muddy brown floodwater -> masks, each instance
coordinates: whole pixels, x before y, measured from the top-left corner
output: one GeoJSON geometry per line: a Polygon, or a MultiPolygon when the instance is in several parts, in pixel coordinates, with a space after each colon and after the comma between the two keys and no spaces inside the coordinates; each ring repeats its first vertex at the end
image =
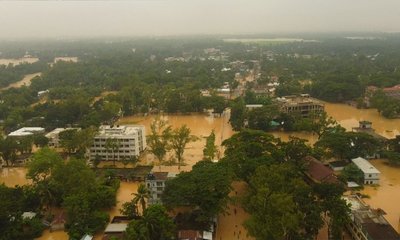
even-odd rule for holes
{"type": "Polygon", "coordinates": [[[353,127],[358,127],[358,122],[363,120],[367,120],[372,122],[372,128],[374,128],[377,133],[382,135],[388,138],[395,138],[395,136],[400,134],[400,119],[388,119],[381,116],[376,109],[358,109],[348,105],[344,104],[339,104],[325,103],[325,109],[329,116],[331,116],[350,132],[353,127]]]}
{"type": "Polygon", "coordinates": [[[371,198],[366,198],[363,200],[373,208],[381,208],[388,214],[384,216],[394,228],[400,233],[400,202],[399,204],[400,196],[400,167],[395,167],[388,165],[386,161],[381,159],[373,160],[370,161],[381,173],[379,186],[365,186],[361,193],[368,195],[371,198]]]}
{"type": "MultiPolygon", "coordinates": [[[[202,114],[186,115],[165,115],[160,118],[166,121],[174,128],[178,128],[185,124],[189,128],[191,129],[191,134],[199,137],[199,140],[188,144],[184,154],[184,160],[187,165],[186,169],[190,170],[192,166],[203,158],[203,149],[205,145],[205,138],[214,130],[216,137],[215,145],[219,146],[220,153],[224,150],[220,147],[222,141],[232,136],[233,131],[229,123],[229,112],[227,112],[220,117],[214,117],[202,114]]],[[[145,126],[147,131],[146,134],[149,134],[150,125],[158,116],[150,115],[152,116],[139,117],[135,116],[125,117],[119,120],[119,124],[140,124],[145,126]]],[[[153,160],[152,156],[148,156],[148,164],[153,160]]],[[[170,154],[168,157],[172,157],[170,154]]],[[[171,170],[173,167],[169,167],[171,170]]]]}
{"type": "Polygon", "coordinates": [[[25,75],[23,79],[17,82],[13,83],[12,83],[6,87],[5,87],[1,89],[0,90],[6,90],[12,88],[19,88],[23,86],[29,86],[31,84],[31,80],[36,77],[41,75],[41,73],[39,72],[37,73],[29,74],[25,75]]]}
{"type": "MultiPolygon", "coordinates": [[[[185,152],[184,157],[186,165],[182,167],[182,171],[190,171],[193,165],[202,159],[203,155],[202,150],[205,144],[205,137],[209,135],[213,129],[216,135],[216,143],[222,153],[221,142],[235,134],[229,123],[229,110],[221,117],[214,117],[202,114],[188,115],[167,115],[162,117],[174,128],[180,127],[185,123],[191,130],[193,135],[199,136],[200,140],[189,144],[185,152]]],[[[382,172],[380,186],[374,187],[367,186],[362,192],[369,195],[371,198],[364,200],[374,208],[381,208],[387,212],[387,218],[394,228],[399,230],[400,206],[396,200],[400,198],[400,168],[396,168],[386,165],[383,160],[372,160],[372,164],[382,172]]],[[[373,109],[359,109],[343,104],[337,104],[325,103],[327,113],[334,118],[344,127],[351,132],[351,127],[357,127],[360,120],[368,120],[372,122],[376,132],[392,139],[396,134],[400,134],[400,119],[391,120],[381,117],[377,111],[373,109]]],[[[253,239],[247,236],[247,232],[241,224],[249,217],[237,203],[233,203],[228,206],[228,213],[218,216],[217,240],[248,239],[253,239]]],[[[0,170],[0,183],[4,183],[8,186],[22,185],[30,182],[25,177],[26,169],[22,168],[4,168],[0,170]]],[[[123,203],[132,199],[132,193],[136,193],[139,183],[137,182],[122,182],[119,190],[117,194],[117,206],[113,208],[109,211],[111,217],[119,214],[119,210],[123,203]]],[[[143,117],[133,116],[129,116],[120,119],[119,124],[144,124],[148,130],[151,123],[157,116],[147,116],[143,117]]],[[[314,144],[317,139],[317,136],[307,133],[294,133],[272,132],[274,136],[286,141],[292,136],[303,138],[309,140],[310,144],[314,144]]],[[[67,240],[69,236],[64,232],[55,232],[51,233],[45,230],[43,236],[37,240],[67,240]]],[[[245,189],[245,184],[235,182],[233,185],[234,189],[231,194],[240,196],[245,189]]],[[[179,172],[176,166],[161,166],[161,171],[179,172]]],[[[144,157],[144,162],[149,164],[153,162],[154,158],[150,154],[144,157]]],[[[102,234],[94,236],[96,240],[101,239],[102,234]]],[[[156,165],[155,171],[160,168],[156,165]]]]}

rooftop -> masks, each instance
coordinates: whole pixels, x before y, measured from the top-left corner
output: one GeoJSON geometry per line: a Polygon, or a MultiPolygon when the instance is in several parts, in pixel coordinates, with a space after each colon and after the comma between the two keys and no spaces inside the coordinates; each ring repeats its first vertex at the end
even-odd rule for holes
{"type": "Polygon", "coordinates": [[[358,158],[352,159],[352,162],[362,171],[366,174],[379,174],[380,172],[380,171],[376,169],[373,165],[363,158],[359,157],[358,158]]]}
{"type": "Polygon", "coordinates": [[[32,135],[36,133],[40,133],[45,131],[45,129],[41,127],[23,127],[7,135],[9,136],[27,136],[32,135]]]}
{"type": "Polygon", "coordinates": [[[126,229],[128,224],[126,223],[111,223],[109,224],[108,224],[104,232],[105,233],[116,233],[125,232],[126,229]]]}
{"type": "Polygon", "coordinates": [[[381,209],[373,209],[358,197],[359,196],[353,195],[342,197],[350,205],[352,218],[354,221],[362,226],[363,231],[365,231],[371,239],[382,240],[399,240],[400,238],[399,234],[395,230],[388,222],[383,215],[387,214],[381,209]]]}
{"type": "Polygon", "coordinates": [[[323,182],[332,183],[338,183],[338,180],[333,170],[326,166],[322,163],[314,158],[310,156],[306,158],[306,175],[310,177],[313,181],[323,182]]]}
{"type": "Polygon", "coordinates": [[[99,132],[97,136],[98,137],[105,136],[122,137],[130,135],[135,134],[140,131],[143,131],[145,127],[142,125],[115,125],[117,126],[109,125],[103,125],[99,127],[99,132]]]}
{"type": "Polygon", "coordinates": [[[64,131],[69,130],[76,129],[78,128],[58,128],[54,129],[54,130],[50,132],[45,135],[48,138],[50,138],[55,136],[64,131]]]}
{"type": "Polygon", "coordinates": [[[310,97],[310,95],[308,94],[302,94],[300,95],[289,95],[291,96],[278,97],[277,100],[279,102],[292,105],[303,104],[308,104],[312,103],[315,104],[324,105],[323,102],[315,98],[310,97]]]}
{"type": "Polygon", "coordinates": [[[147,175],[146,179],[151,180],[165,180],[176,177],[176,175],[175,173],[163,172],[152,172],[147,175]]]}

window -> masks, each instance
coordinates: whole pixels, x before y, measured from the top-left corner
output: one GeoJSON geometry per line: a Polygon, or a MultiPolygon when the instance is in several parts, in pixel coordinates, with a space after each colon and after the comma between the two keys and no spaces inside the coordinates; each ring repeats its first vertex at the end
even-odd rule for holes
{"type": "Polygon", "coordinates": [[[369,174],[369,177],[372,177],[372,174],[369,174]]]}

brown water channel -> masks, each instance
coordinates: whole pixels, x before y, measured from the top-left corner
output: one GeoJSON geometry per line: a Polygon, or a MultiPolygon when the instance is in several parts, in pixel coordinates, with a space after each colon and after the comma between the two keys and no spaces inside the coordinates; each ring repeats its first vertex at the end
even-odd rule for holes
{"type": "MultiPolygon", "coordinates": [[[[219,147],[221,142],[230,137],[234,133],[229,123],[229,112],[226,112],[222,117],[214,117],[202,114],[188,115],[170,115],[162,117],[174,128],[180,127],[181,125],[185,124],[191,129],[192,133],[200,138],[198,142],[190,143],[184,155],[186,165],[181,169],[188,172],[194,164],[202,159],[202,150],[205,144],[205,137],[209,135],[213,129],[216,135],[216,143],[219,147]]],[[[374,187],[366,187],[363,191],[363,193],[370,195],[370,199],[366,199],[366,202],[375,208],[382,208],[388,213],[387,218],[394,228],[398,229],[400,213],[400,204],[395,200],[400,199],[400,169],[389,166],[384,164],[383,160],[373,160],[372,162],[382,173],[380,186],[374,187]]],[[[343,104],[334,104],[326,103],[326,110],[329,115],[336,119],[342,126],[351,131],[351,127],[357,127],[360,120],[368,120],[372,122],[376,132],[392,139],[396,134],[400,134],[400,119],[392,120],[386,119],[380,116],[376,110],[370,109],[359,109],[343,104]]],[[[247,236],[246,230],[242,227],[242,223],[249,216],[236,204],[231,204],[228,210],[228,214],[218,216],[218,221],[217,240],[244,239],[253,239],[247,236]]],[[[4,183],[9,186],[20,185],[28,183],[25,177],[26,170],[22,168],[5,168],[0,171],[0,183],[4,183]]],[[[118,210],[123,202],[131,200],[132,196],[131,194],[137,191],[138,183],[122,183],[117,195],[118,205],[109,211],[111,216],[119,214],[118,210]]],[[[147,116],[143,117],[133,116],[129,116],[121,119],[118,124],[144,124],[148,130],[151,123],[157,116],[147,116]]],[[[287,140],[290,135],[306,139],[312,144],[317,140],[317,136],[307,133],[292,133],[274,132],[273,135],[279,137],[283,140],[287,140]]],[[[63,240],[68,238],[65,232],[56,232],[52,233],[46,232],[39,240],[63,240]]],[[[177,166],[162,166],[160,170],[165,171],[178,172],[177,166]]],[[[235,182],[234,187],[236,192],[240,195],[244,190],[244,186],[235,182]]],[[[152,163],[154,158],[150,155],[144,157],[144,163],[152,163]]],[[[97,235],[95,239],[101,239],[101,235],[97,235]]],[[[223,152],[221,146],[219,151],[223,152]]]]}
{"type": "Polygon", "coordinates": [[[13,83],[12,83],[6,87],[5,87],[1,89],[0,88],[0,92],[2,90],[6,90],[12,88],[19,88],[23,86],[29,86],[31,83],[32,79],[36,77],[41,75],[41,73],[39,72],[37,73],[29,74],[25,75],[23,79],[17,82],[13,83]]]}

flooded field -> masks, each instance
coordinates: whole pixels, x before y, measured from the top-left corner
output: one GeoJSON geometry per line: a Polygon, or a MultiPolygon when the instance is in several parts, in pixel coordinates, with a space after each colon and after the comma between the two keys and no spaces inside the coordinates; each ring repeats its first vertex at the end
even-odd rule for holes
{"type": "MultiPolygon", "coordinates": [[[[205,138],[214,130],[216,137],[216,145],[221,146],[222,141],[230,137],[234,133],[228,121],[229,119],[229,113],[227,112],[220,117],[214,117],[202,114],[184,115],[162,116],[162,119],[167,120],[170,125],[174,128],[177,128],[185,124],[191,129],[191,134],[199,137],[199,140],[195,142],[189,143],[184,155],[185,162],[188,166],[192,166],[203,158],[203,149],[205,145],[205,138]]],[[[119,124],[140,124],[145,126],[147,131],[150,127],[150,125],[157,117],[153,115],[151,116],[139,117],[135,116],[125,117],[119,120],[119,124]]],[[[148,162],[149,163],[153,160],[152,156],[147,156],[148,162]]],[[[223,150],[220,146],[219,151],[223,152],[223,150]]]]}
{"type": "Polygon", "coordinates": [[[386,161],[382,160],[372,160],[370,161],[381,173],[379,186],[366,186],[361,193],[368,195],[371,198],[365,198],[364,201],[372,207],[375,208],[380,208],[384,210],[387,214],[385,217],[394,228],[400,233],[400,205],[398,201],[400,200],[400,167],[394,167],[386,164],[386,161]]]}
{"type": "Polygon", "coordinates": [[[363,120],[367,120],[372,122],[372,128],[374,128],[377,133],[382,135],[388,138],[394,138],[395,136],[400,134],[400,119],[387,119],[383,117],[378,113],[376,109],[358,109],[348,105],[344,104],[339,104],[325,103],[325,109],[329,116],[331,116],[335,119],[344,127],[349,131],[351,131],[353,127],[358,127],[359,121],[363,120]]]}
{"type": "Polygon", "coordinates": [[[14,66],[17,65],[24,63],[33,63],[39,61],[39,58],[31,57],[23,57],[25,58],[11,59],[0,59],[0,65],[6,65],[13,64],[14,66]]]}
{"type": "Polygon", "coordinates": [[[5,168],[0,169],[0,184],[3,183],[7,186],[9,187],[13,187],[17,185],[21,185],[19,186],[25,185],[30,183],[30,180],[26,179],[25,175],[26,175],[27,169],[22,167],[11,168],[3,167],[5,168]]]}
{"type": "Polygon", "coordinates": [[[1,89],[2,90],[6,90],[12,88],[19,88],[23,86],[29,86],[31,84],[31,80],[36,77],[41,75],[41,73],[39,72],[37,73],[29,74],[25,75],[23,79],[17,82],[13,83],[6,87],[1,89]]]}

